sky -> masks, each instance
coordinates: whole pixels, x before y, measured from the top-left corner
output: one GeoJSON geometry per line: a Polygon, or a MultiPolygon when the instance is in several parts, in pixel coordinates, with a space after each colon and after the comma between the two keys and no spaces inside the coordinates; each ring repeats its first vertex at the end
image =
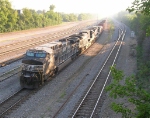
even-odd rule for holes
{"type": "Polygon", "coordinates": [[[125,9],[132,5],[132,2],[135,0],[8,0],[12,3],[12,7],[15,9],[17,9],[28,8],[38,10],[49,10],[49,6],[53,4],[54,6],[55,4],[55,10],[53,10],[57,12],[72,13],[93,13],[98,14],[102,16],[109,16],[119,12],[120,11],[127,10],[125,9]]]}

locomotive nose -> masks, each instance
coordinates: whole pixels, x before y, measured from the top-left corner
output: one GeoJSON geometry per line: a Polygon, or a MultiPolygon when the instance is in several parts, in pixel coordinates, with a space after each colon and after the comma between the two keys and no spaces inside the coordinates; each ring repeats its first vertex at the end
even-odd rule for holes
{"type": "Polygon", "coordinates": [[[23,71],[34,72],[42,72],[43,70],[43,63],[39,61],[35,60],[22,60],[22,69],[23,71]]]}
{"type": "Polygon", "coordinates": [[[32,65],[43,65],[43,62],[35,60],[22,60],[22,63],[32,65]]]}

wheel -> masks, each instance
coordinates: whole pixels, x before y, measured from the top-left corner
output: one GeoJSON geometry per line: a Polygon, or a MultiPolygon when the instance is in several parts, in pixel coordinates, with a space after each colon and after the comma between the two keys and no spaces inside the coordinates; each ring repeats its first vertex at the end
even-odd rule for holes
{"type": "Polygon", "coordinates": [[[34,86],[35,90],[36,89],[40,87],[40,83],[38,82],[36,82],[34,86]]]}
{"type": "Polygon", "coordinates": [[[20,84],[21,88],[24,88],[24,83],[22,75],[20,78],[20,84]]]}
{"type": "Polygon", "coordinates": [[[20,82],[21,89],[22,88],[24,88],[24,84],[20,82]]]}

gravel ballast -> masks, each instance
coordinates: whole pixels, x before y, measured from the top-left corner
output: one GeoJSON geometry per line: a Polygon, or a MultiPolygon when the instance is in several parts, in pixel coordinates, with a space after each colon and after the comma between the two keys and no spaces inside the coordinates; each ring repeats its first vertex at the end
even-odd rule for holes
{"type": "MultiPolygon", "coordinates": [[[[130,36],[130,30],[127,26],[127,31],[122,48],[120,54],[120,55],[116,64],[117,69],[122,70],[124,72],[125,76],[125,77],[129,76],[133,74],[135,75],[137,68],[136,60],[136,56],[132,56],[131,54],[133,42],[134,42],[135,46],[137,44],[136,39],[131,39],[130,36]]],[[[134,106],[132,105],[127,102],[126,99],[121,98],[117,99],[115,99],[115,100],[109,97],[109,94],[107,94],[106,100],[105,100],[102,108],[100,114],[101,114],[101,118],[109,117],[114,118],[120,118],[122,117],[121,114],[118,114],[111,110],[110,106],[112,102],[122,103],[126,103],[124,104],[132,109],[136,106],[134,106]]]]}
{"type": "MultiPolygon", "coordinates": [[[[76,104],[96,75],[98,71],[101,67],[107,56],[112,48],[114,44],[117,39],[118,33],[118,29],[116,28],[113,35],[111,37],[109,34],[110,32],[106,29],[99,38],[96,43],[95,43],[87,50],[70,64],[62,70],[59,74],[52,78],[52,80],[40,89],[37,93],[33,95],[21,105],[16,108],[16,110],[13,110],[12,113],[7,115],[8,118],[19,118],[23,117],[34,118],[42,118],[53,117],[58,110],[62,105],[68,98],[81,81],[82,81],[81,85],[80,85],[69,99],[69,100],[57,115],[56,117],[59,118],[63,118],[70,117],[74,108],[76,104]]],[[[117,63],[117,68],[124,71],[126,76],[128,76],[135,73],[136,71],[136,56],[132,56],[130,52],[131,52],[131,43],[133,42],[130,37],[130,30],[127,28],[128,29],[125,38],[117,63]]],[[[11,94],[18,90],[20,86],[19,83],[19,75],[17,75],[13,78],[8,80],[1,83],[0,82],[1,86],[0,92],[3,94],[0,95],[0,99],[1,101],[11,94]],[[9,86],[9,83],[11,83],[11,86],[9,86]]],[[[122,116],[119,114],[114,113],[110,108],[110,103],[115,100],[111,99],[107,94],[107,96],[100,113],[102,118],[103,117],[113,117],[117,118],[122,116]]],[[[127,102],[123,99],[118,99],[116,100],[121,102],[123,102],[121,101],[127,102]]],[[[118,26],[120,24],[115,24],[117,28],[118,26]]],[[[129,104],[126,104],[132,107],[134,107],[129,104]]]]}
{"type": "Polygon", "coordinates": [[[34,118],[45,117],[51,117],[56,113],[59,108],[69,96],[81,80],[83,78],[85,79],[84,80],[82,84],[78,89],[70,100],[65,107],[60,113],[61,114],[56,117],[62,117],[62,116],[66,117],[70,115],[70,113],[73,108],[73,107],[83,93],[84,91],[95,76],[98,70],[101,66],[106,57],[111,49],[115,42],[113,41],[117,39],[117,34],[118,34],[117,30],[115,30],[115,34],[111,39],[108,39],[108,31],[104,31],[102,35],[100,36],[99,40],[80,56],[72,63],[64,69],[54,78],[45,86],[34,95],[32,96],[18,108],[9,115],[8,117],[13,117],[17,118],[24,117],[30,117],[34,118]],[[98,53],[96,56],[92,53],[91,53],[95,46],[99,47],[99,51],[95,52],[98,53]],[[99,52],[100,50],[103,46],[103,44],[107,44],[100,53],[99,52]]]}

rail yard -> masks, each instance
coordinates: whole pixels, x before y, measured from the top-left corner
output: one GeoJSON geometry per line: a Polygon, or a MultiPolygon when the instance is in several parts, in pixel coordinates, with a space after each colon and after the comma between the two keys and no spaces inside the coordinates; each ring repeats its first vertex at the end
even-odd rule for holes
{"type": "MultiPolygon", "coordinates": [[[[103,26],[104,30],[94,43],[85,50],[70,63],[53,77],[46,81],[44,85],[41,86],[37,89],[32,90],[24,89],[20,86],[19,81],[20,76],[22,59],[25,55],[25,51],[30,48],[33,47],[66,37],[96,24],[95,22],[90,22],[82,23],[67,29],[61,31],[48,34],[47,35],[34,38],[31,38],[27,40],[23,40],[1,46],[0,53],[1,66],[0,81],[1,90],[0,101],[0,114],[2,118],[3,116],[10,117],[56,117],[60,118],[65,117],[98,117],[107,116],[100,112],[104,109],[103,105],[107,99],[106,94],[104,90],[105,86],[111,81],[109,68],[110,66],[118,63],[118,58],[121,58],[124,46],[129,45],[128,41],[130,40],[129,30],[123,23],[114,22],[115,30],[110,31],[109,26],[109,22],[106,20],[103,26]]],[[[118,65],[122,68],[121,65],[122,64],[118,65]]],[[[128,56],[128,54],[125,55],[128,56]]],[[[128,61],[125,62],[128,63],[128,61]]]]}

